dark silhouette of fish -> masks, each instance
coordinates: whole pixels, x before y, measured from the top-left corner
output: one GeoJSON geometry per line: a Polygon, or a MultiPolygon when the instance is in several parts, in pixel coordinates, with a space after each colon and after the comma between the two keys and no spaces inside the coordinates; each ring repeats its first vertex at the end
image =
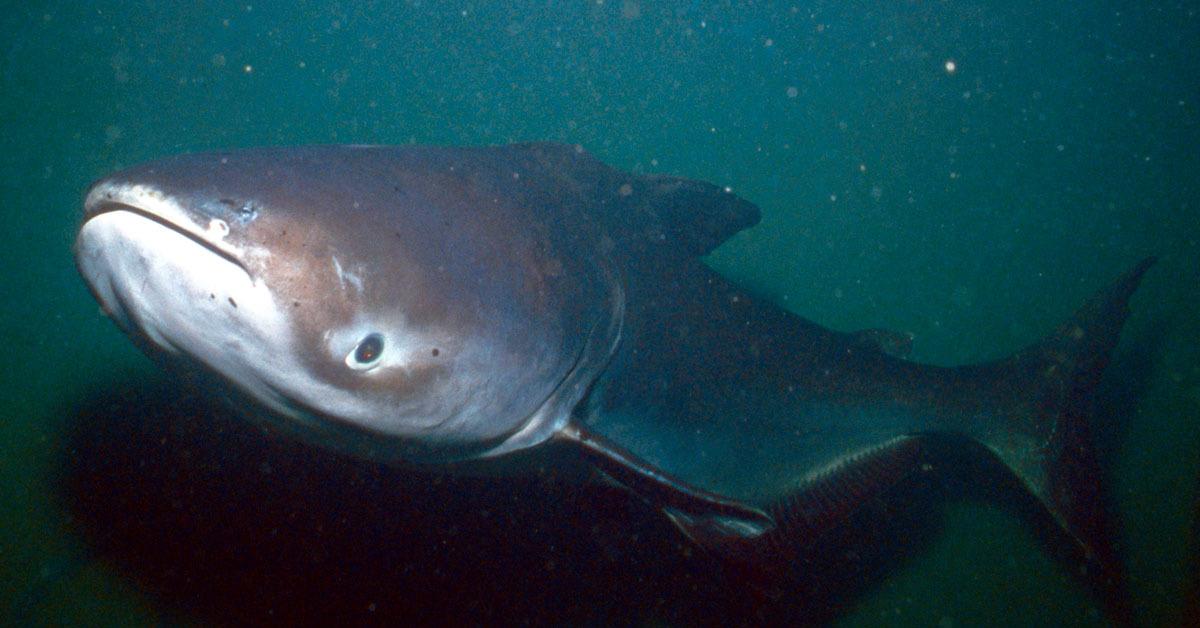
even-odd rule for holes
{"type": "Polygon", "coordinates": [[[700,258],[759,219],[759,208],[718,186],[674,177],[634,174],[607,167],[576,146],[533,144],[482,148],[332,146],[258,149],[171,157],[116,173],[90,188],[76,247],[79,269],[107,313],[148,351],[201,364],[262,404],[255,417],[312,442],[369,459],[456,465],[466,473],[523,473],[543,450],[565,451],[659,509],[698,545],[758,574],[785,593],[792,560],[872,500],[914,477],[939,472],[954,459],[992,467],[1036,502],[1040,518],[1065,539],[1086,580],[1118,622],[1132,618],[1089,422],[1093,391],[1117,341],[1131,295],[1154,260],[1145,260],[1098,294],[1048,337],[1004,360],[951,368],[906,361],[911,336],[879,330],[845,333],[827,329],[753,295],[708,268],[700,258]]]}

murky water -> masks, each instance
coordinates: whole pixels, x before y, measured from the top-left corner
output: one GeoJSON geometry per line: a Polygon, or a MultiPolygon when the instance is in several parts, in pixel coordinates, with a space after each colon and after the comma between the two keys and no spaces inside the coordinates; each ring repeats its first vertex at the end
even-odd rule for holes
{"type": "MultiPolygon", "coordinates": [[[[550,139],[581,144],[611,164],[633,170],[666,172],[725,184],[763,208],[764,221],[711,255],[711,265],[801,314],[837,329],[888,327],[915,333],[914,358],[950,365],[1002,356],[1044,335],[1096,289],[1146,254],[1162,257],[1133,304],[1133,314],[1100,393],[1105,445],[1139,619],[1159,625],[1177,621],[1189,556],[1188,529],[1200,466],[1200,188],[1199,14],[1191,3],[664,3],[606,0],[571,3],[300,3],[285,10],[273,3],[23,3],[0,14],[0,191],[5,240],[0,252],[3,352],[0,371],[0,621],[7,623],[116,623],[429,619],[692,623],[731,615],[753,620],[754,604],[720,597],[728,588],[679,546],[668,528],[608,491],[582,495],[539,485],[453,484],[453,493],[476,492],[466,505],[439,502],[447,493],[392,471],[324,455],[247,429],[194,398],[176,399],[175,387],[100,313],[75,272],[70,249],[86,184],[113,169],[169,153],[234,146],[340,142],[473,144],[550,139]],[[415,575],[407,569],[440,564],[444,573],[415,575]],[[508,551],[494,547],[523,529],[508,551]]],[[[865,587],[832,581],[802,595],[830,597],[830,616],[850,625],[1009,625],[1102,623],[1097,605],[1018,519],[995,505],[954,501],[930,513],[865,587]]]]}

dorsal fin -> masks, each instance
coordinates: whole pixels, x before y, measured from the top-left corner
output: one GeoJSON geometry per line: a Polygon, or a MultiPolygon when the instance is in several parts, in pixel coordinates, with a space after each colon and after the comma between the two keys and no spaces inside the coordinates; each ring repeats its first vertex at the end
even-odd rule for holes
{"type": "Polygon", "coordinates": [[[632,236],[680,248],[688,255],[699,256],[706,255],[737,232],[757,224],[761,213],[758,207],[724,188],[706,182],[658,174],[636,174],[609,167],[578,145],[550,143],[534,143],[513,147],[533,155],[543,168],[578,187],[587,189],[598,202],[605,221],[610,228],[628,233],[632,236]]]}
{"type": "Polygon", "coordinates": [[[760,220],[760,211],[758,207],[725,189],[706,182],[661,175],[628,175],[630,180],[618,187],[618,195],[626,195],[651,236],[658,235],[668,244],[677,244],[690,255],[701,256],[709,253],[736,233],[754,225],[760,220]]]}

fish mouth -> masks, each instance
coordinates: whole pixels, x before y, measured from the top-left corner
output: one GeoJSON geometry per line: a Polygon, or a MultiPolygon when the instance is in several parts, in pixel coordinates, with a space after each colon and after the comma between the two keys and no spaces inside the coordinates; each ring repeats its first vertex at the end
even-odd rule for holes
{"type": "Polygon", "coordinates": [[[234,249],[228,245],[215,240],[210,233],[221,228],[215,225],[222,225],[224,233],[228,233],[228,224],[218,219],[213,219],[207,232],[200,230],[192,225],[186,225],[171,219],[158,212],[140,206],[117,200],[105,200],[93,203],[90,199],[85,205],[84,225],[98,217],[119,212],[124,212],[148,220],[187,238],[212,253],[240,269],[253,281],[253,276],[248,267],[234,249]]]}

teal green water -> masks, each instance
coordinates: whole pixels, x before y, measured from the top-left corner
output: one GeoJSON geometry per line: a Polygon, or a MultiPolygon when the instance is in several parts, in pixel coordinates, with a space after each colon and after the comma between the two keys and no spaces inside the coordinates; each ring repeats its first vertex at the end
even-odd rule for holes
{"type": "MultiPolygon", "coordinates": [[[[607,0],[500,9],[500,3],[301,3],[287,11],[247,3],[21,3],[0,14],[0,212],[6,232],[0,251],[0,308],[4,345],[0,374],[0,622],[119,624],[183,620],[104,561],[91,558],[55,492],[54,477],[74,410],[116,373],[158,372],[100,313],[75,272],[70,250],[83,190],[90,181],[126,164],[181,151],[237,146],[334,142],[471,144],[548,139],[580,143],[612,165],[706,179],[728,186],[764,208],[764,222],[714,253],[711,264],[810,318],[838,329],[890,326],[916,333],[915,359],[951,364],[1001,356],[1045,334],[1088,295],[1145,254],[1163,258],[1140,293],[1106,387],[1112,397],[1130,377],[1144,382],[1126,412],[1127,434],[1113,453],[1114,490],[1125,525],[1124,551],[1141,620],[1160,625],[1176,621],[1188,558],[1188,520],[1200,465],[1200,99],[1200,15],[1194,4],[1130,2],[782,3],[659,3],[607,0]]],[[[1043,553],[1024,524],[994,507],[951,503],[938,539],[862,598],[842,621],[849,625],[1032,625],[1101,623],[1096,606],[1064,569],[1043,553]]]]}

